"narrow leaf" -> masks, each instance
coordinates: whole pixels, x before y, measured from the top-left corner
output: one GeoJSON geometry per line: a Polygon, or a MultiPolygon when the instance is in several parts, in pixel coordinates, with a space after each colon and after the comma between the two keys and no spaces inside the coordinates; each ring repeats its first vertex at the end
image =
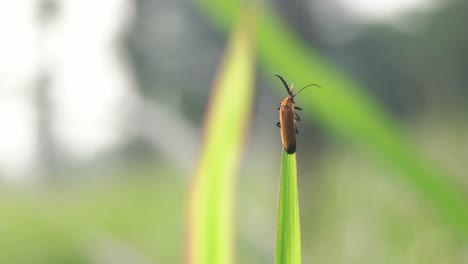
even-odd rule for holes
{"type": "Polygon", "coordinates": [[[211,97],[206,114],[204,137],[200,159],[193,181],[189,198],[189,219],[186,258],[186,263],[197,264],[216,264],[220,263],[229,264],[233,262],[233,193],[238,164],[252,107],[254,76],[254,61],[252,33],[253,12],[247,12],[240,18],[240,22],[230,38],[227,50],[213,87],[211,97]]]}
{"type": "Polygon", "coordinates": [[[283,151],[282,158],[282,163],[280,180],[278,209],[277,226],[276,251],[276,255],[275,264],[297,264],[301,263],[301,249],[300,228],[299,209],[296,164],[296,155],[294,154],[290,155],[283,151]]]}

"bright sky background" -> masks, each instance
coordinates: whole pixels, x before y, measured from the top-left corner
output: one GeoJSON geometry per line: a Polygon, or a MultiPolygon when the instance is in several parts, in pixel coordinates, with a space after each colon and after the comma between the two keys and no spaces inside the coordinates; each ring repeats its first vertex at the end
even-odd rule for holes
{"type": "Polygon", "coordinates": [[[103,152],[108,151],[122,142],[122,122],[125,118],[125,111],[135,92],[132,74],[120,51],[120,36],[125,31],[133,13],[132,0],[59,0],[61,14],[47,23],[39,23],[37,11],[38,0],[17,0],[15,1],[0,1],[0,142],[0,176],[16,180],[22,176],[28,177],[28,172],[35,168],[39,159],[38,129],[40,121],[36,101],[37,83],[40,69],[46,69],[50,74],[49,98],[53,113],[51,120],[51,131],[57,142],[67,155],[78,160],[90,159],[103,152]]]}
{"type": "Polygon", "coordinates": [[[387,21],[391,22],[392,19],[396,19],[398,15],[407,11],[418,9],[424,9],[428,8],[432,6],[436,0],[336,0],[348,9],[355,17],[359,19],[370,20],[378,20],[387,21]]]}

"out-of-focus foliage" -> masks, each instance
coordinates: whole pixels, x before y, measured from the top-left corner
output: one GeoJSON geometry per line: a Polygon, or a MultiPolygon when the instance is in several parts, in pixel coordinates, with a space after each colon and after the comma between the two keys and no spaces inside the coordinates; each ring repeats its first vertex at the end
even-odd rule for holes
{"type": "MultiPolygon", "coordinates": [[[[183,182],[180,177],[168,177],[156,180],[151,176],[155,174],[175,175],[173,171],[163,171],[160,165],[156,168],[146,167],[107,175],[115,179],[111,182],[95,180],[86,185],[66,186],[62,185],[31,191],[25,194],[3,188],[0,197],[0,214],[4,217],[0,218],[0,263],[114,263],[121,261],[128,263],[153,263],[154,259],[167,263],[178,263],[182,262],[183,240],[183,208],[185,201],[182,195],[173,195],[183,193],[184,189],[183,182]],[[116,174],[123,179],[115,180],[116,174]]],[[[95,178],[106,176],[101,173],[89,175],[95,178]]]]}
{"type": "Polygon", "coordinates": [[[388,25],[378,24],[372,24],[366,25],[359,29],[356,36],[341,48],[348,51],[346,57],[341,60],[347,68],[367,85],[372,93],[379,97],[386,107],[403,116],[421,114],[428,110],[443,108],[455,108],[460,107],[466,109],[465,99],[468,94],[466,87],[468,80],[466,72],[468,68],[466,57],[467,52],[468,33],[464,27],[465,23],[464,18],[468,10],[468,5],[466,1],[455,0],[446,2],[428,15],[416,14],[411,18],[406,19],[406,24],[415,24],[406,31],[398,30],[388,25]]]}
{"type": "Polygon", "coordinates": [[[234,190],[239,163],[245,139],[246,131],[250,117],[254,95],[254,45],[253,38],[255,17],[252,9],[248,9],[239,19],[237,27],[232,33],[229,44],[222,63],[219,67],[219,73],[213,84],[212,96],[206,111],[204,138],[198,167],[195,173],[189,196],[188,233],[187,262],[194,264],[209,264],[224,263],[228,264],[234,262],[233,244],[233,232],[234,214],[233,209],[234,190]]]}

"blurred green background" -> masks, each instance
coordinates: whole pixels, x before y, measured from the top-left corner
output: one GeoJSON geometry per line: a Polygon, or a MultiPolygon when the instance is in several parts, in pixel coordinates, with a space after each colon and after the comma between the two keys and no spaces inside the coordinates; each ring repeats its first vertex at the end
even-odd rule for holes
{"type": "MultiPolygon", "coordinates": [[[[236,214],[236,263],[272,263],[274,258],[276,212],[281,150],[276,107],[285,96],[283,88],[273,74],[280,74],[297,87],[318,82],[323,88],[306,90],[295,100],[304,110],[299,128],[297,160],[301,214],[303,263],[468,263],[468,224],[466,192],[468,188],[468,88],[468,32],[466,28],[467,2],[462,0],[442,1],[426,0],[396,1],[330,0],[263,1],[258,8],[256,93],[254,109],[235,191],[236,214]]],[[[211,85],[217,74],[229,32],[240,6],[237,1],[216,1],[147,0],[133,1],[25,0],[0,3],[0,263],[181,263],[183,259],[188,184],[199,159],[204,116],[211,85]]]]}

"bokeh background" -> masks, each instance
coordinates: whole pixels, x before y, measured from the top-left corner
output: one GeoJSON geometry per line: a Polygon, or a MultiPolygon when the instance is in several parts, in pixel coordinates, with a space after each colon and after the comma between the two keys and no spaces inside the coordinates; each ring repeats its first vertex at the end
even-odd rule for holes
{"type": "MultiPolygon", "coordinates": [[[[216,76],[227,40],[227,32],[213,22],[197,1],[167,0],[100,0],[21,0],[0,2],[0,263],[179,263],[183,261],[186,193],[197,162],[202,136],[202,123],[211,85],[216,76]]],[[[468,190],[468,32],[466,28],[468,1],[398,0],[377,1],[357,0],[276,0],[263,2],[261,10],[273,10],[308,49],[320,55],[327,64],[360,85],[360,91],[397,122],[403,138],[418,157],[440,169],[463,190],[468,190]]],[[[317,119],[305,118],[299,125],[298,164],[304,263],[468,263],[468,244],[463,236],[438,217],[433,208],[400,175],[402,171],[381,159],[382,155],[345,135],[332,132],[317,119]]],[[[255,104],[236,189],[236,263],[272,263],[274,254],[276,210],[281,144],[277,127],[277,104],[286,96],[280,83],[272,74],[287,71],[280,68],[272,73],[258,65],[255,104]]],[[[298,87],[317,81],[326,90],[328,85],[312,72],[307,80],[296,80],[283,76],[298,87]]],[[[307,93],[321,93],[315,87],[307,93]]],[[[302,107],[300,95],[296,102],[302,107]]]]}

